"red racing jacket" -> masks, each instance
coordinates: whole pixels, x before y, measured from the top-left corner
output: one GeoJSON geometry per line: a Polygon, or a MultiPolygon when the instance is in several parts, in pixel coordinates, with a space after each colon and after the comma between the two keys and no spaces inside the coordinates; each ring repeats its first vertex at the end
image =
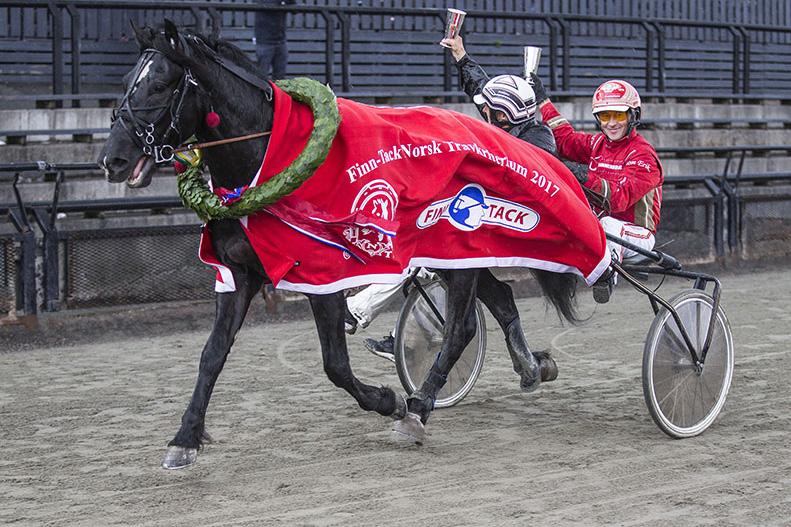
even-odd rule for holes
{"type": "Polygon", "coordinates": [[[654,147],[633,129],[626,139],[615,142],[609,141],[603,133],[590,134],[576,131],[549,100],[541,106],[542,118],[551,128],[555,136],[559,157],[588,165],[588,178],[584,186],[604,196],[610,203],[610,216],[648,229],[655,233],[659,224],[662,197],[663,169],[654,147]]]}

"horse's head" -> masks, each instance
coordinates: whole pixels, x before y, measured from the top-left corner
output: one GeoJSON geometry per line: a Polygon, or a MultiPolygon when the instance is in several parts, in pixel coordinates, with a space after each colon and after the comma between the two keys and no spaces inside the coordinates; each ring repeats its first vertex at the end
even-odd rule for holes
{"type": "Polygon", "coordinates": [[[196,70],[205,69],[204,61],[192,54],[190,44],[207,45],[197,36],[180,34],[173,23],[166,19],[163,31],[133,27],[141,53],[134,67],[124,78],[124,94],[113,114],[110,133],[97,162],[104,170],[108,181],[116,183],[125,181],[129,187],[146,187],[150,182],[153,171],[157,164],[172,160],[174,149],[195,133],[205,114],[210,111],[210,103],[205,90],[198,81],[196,70]]]}

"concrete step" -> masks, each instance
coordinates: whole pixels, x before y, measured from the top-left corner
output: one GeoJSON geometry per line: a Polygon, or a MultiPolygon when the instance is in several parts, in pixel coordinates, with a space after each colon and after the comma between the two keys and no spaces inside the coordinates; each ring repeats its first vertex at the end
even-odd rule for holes
{"type": "MultiPolygon", "coordinates": [[[[111,212],[101,213],[96,217],[85,218],[82,214],[76,213],[60,214],[57,221],[58,230],[67,231],[89,230],[115,228],[153,227],[158,226],[189,225],[198,226],[203,222],[191,211],[180,208],[166,211],[159,211],[155,213],[148,211],[127,212],[115,213],[111,212]]],[[[196,234],[196,257],[197,253],[198,238],[196,234]]]]}
{"type": "MultiPolygon", "coordinates": [[[[640,132],[657,147],[702,147],[744,144],[761,144],[765,145],[790,144],[790,132],[777,122],[787,119],[791,122],[791,106],[773,103],[755,104],[668,103],[645,103],[644,117],[656,119],[674,118],[722,119],[726,118],[773,121],[768,129],[754,129],[743,123],[730,128],[701,127],[694,129],[680,129],[661,127],[640,132]]],[[[105,108],[76,108],[68,109],[0,110],[0,128],[7,130],[20,129],[72,129],[105,127],[109,125],[110,110],[105,108]]],[[[20,163],[41,160],[57,163],[95,163],[103,146],[103,140],[95,136],[93,142],[73,142],[66,135],[63,141],[53,141],[46,137],[37,138],[48,142],[37,142],[31,137],[26,145],[0,145],[0,163],[20,163]]],[[[86,177],[70,173],[62,189],[61,200],[71,200],[116,198],[130,196],[176,196],[175,179],[170,169],[164,169],[155,179],[150,188],[140,191],[131,191],[124,185],[109,185],[99,172],[86,177]]],[[[663,154],[661,158],[667,176],[701,174],[722,174],[726,159],[709,155],[696,155],[686,158],[677,158],[663,154]]],[[[749,156],[745,161],[743,172],[791,172],[791,155],[787,152],[773,152],[763,157],[749,156]]],[[[582,129],[592,130],[589,100],[579,99],[573,102],[562,102],[557,105],[562,113],[574,123],[583,123],[582,129]]],[[[41,178],[33,178],[22,185],[24,199],[32,201],[50,201],[52,193],[52,183],[41,182],[41,178]]],[[[442,105],[443,107],[478,117],[476,107],[470,103],[442,105]]],[[[14,201],[10,185],[0,185],[0,203],[14,201]]]]}
{"type": "Polygon", "coordinates": [[[25,145],[8,145],[0,146],[0,164],[11,163],[21,163],[34,162],[38,160],[43,160],[53,163],[63,164],[76,163],[96,163],[103,146],[103,142],[80,143],[68,142],[57,142],[55,143],[36,143],[25,145]]]}
{"type": "MultiPolygon", "coordinates": [[[[697,128],[714,128],[724,126],[723,122],[710,122],[720,120],[733,119],[732,127],[747,127],[748,123],[754,125],[769,121],[769,127],[782,127],[784,122],[791,126],[791,105],[767,104],[760,105],[756,104],[747,105],[645,104],[642,117],[647,121],[657,120],[662,128],[673,128],[672,124],[664,121],[675,119],[685,120],[694,119],[709,120],[697,126],[697,128]]],[[[74,109],[58,109],[0,110],[0,130],[8,131],[43,130],[109,129],[111,110],[102,108],[76,108],[74,109]]],[[[589,103],[558,103],[557,105],[562,114],[579,128],[593,128],[593,123],[589,103]]],[[[471,103],[441,105],[442,107],[473,116],[478,117],[477,109],[471,103]]],[[[28,142],[68,139],[68,136],[28,136],[28,142]]],[[[688,122],[681,128],[688,127],[688,122]]]]}
{"type": "Polygon", "coordinates": [[[109,128],[112,109],[103,108],[71,108],[67,109],[38,109],[16,110],[0,110],[0,130],[37,130],[95,128],[109,128]]]}
{"type": "MultiPolygon", "coordinates": [[[[132,190],[122,184],[109,184],[99,170],[87,174],[67,173],[61,188],[60,199],[66,201],[131,197],[170,196],[177,196],[175,178],[172,168],[163,168],[153,178],[151,186],[140,190],[132,190]]],[[[688,158],[676,158],[669,156],[660,156],[667,177],[698,175],[721,175],[726,165],[726,158],[699,155],[688,158]]],[[[760,157],[747,157],[744,162],[743,173],[783,172],[791,174],[791,157],[785,153],[772,153],[771,155],[760,157]]],[[[25,201],[51,201],[54,183],[43,179],[38,174],[25,178],[19,186],[25,201]]],[[[0,203],[7,203],[15,201],[11,184],[3,183],[0,187],[0,203]]],[[[731,160],[730,170],[732,174],[738,169],[738,157],[731,160]]],[[[48,152],[40,152],[34,159],[44,157],[48,152]]],[[[84,157],[70,161],[85,161],[84,157]]],[[[49,159],[63,159],[63,157],[50,157],[49,159]]],[[[1,147],[0,152],[4,149],[18,147],[1,147]]]]}
{"type": "MultiPolygon", "coordinates": [[[[98,174],[92,177],[76,177],[72,178],[67,175],[60,189],[59,201],[66,201],[152,197],[177,197],[176,179],[172,169],[167,168],[154,175],[150,186],[140,189],[131,189],[124,184],[116,184],[108,183],[103,176],[98,174]]],[[[21,181],[18,187],[25,202],[52,202],[55,183],[42,181],[40,177],[31,178],[21,181]]],[[[0,184],[0,203],[10,203],[15,202],[12,185],[8,184],[0,184]]]]}
{"type": "MultiPolygon", "coordinates": [[[[746,129],[667,130],[666,130],[641,130],[641,134],[656,147],[671,147],[675,146],[696,147],[739,145],[771,145],[790,144],[791,131],[783,129],[768,129],[764,130],[746,129]]],[[[30,142],[26,145],[10,145],[0,146],[0,163],[18,163],[42,160],[59,163],[75,163],[96,162],[103,146],[103,141],[97,140],[91,142],[74,142],[66,141],[39,143],[30,142]]]]}
{"type": "Polygon", "coordinates": [[[788,144],[791,137],[791,130],[779,129],[737,129],[673,130],[660,129],[662,130],[640,130],[640,134],[644,136],[654,147],[671,147],[675,146],[700,147],[740,145],[777,145],[788,144]]]}
{"type": "MultiPolygon", "coordinates": [[[[643,119],[719,119],[776,120],[781,119],[791,121],[791,106],[768,102],[763,104],[719,104],[667,102],[669,103],[644,103],[642,113],[643,119]]],[[[590,99],[554,103],[563,116],[573,123],[592,121],[590,99]]],[[[458,104],[444,104],[442,107],[470,115],[478,116],[475,106],[469,102],[458,104]]]]}
{"type": "MultiPolygon", "coordinates": [[[[182,208],[168,210],[154,211],[149,210],[116,212],[112,211],[88,214],[71,212],[67,213],[59,213],[56,222],[56,226],[59,231],[72,231],[151,227],[193,225],[198,227],[202,222],[193,212],[182,208]]],[[[0,223],[0,235],[5,235],[17,232],[10,222],[0,223]]],[[[197,250],[199,238],[196,231],[195,242],[195,256],[197,259],[197,250]]],[[[35,228],[38,237],[40,234],[38,227],[35,228]]]]}
{"type": "MultiPolygon", "coordinates": [[[[754,104],[704,104],[682,103],[645,103],[643,107],[643,116],[645,120],[689,119],[718,120],[722,119],[745,120],[752,122],[770,121],[774,122],[783,121],[791,123],[791,106],[774,103],[754,104]]],[[[63,109],[32,109],[0,110],[0,130],[33,130],[109,128],[112,109],[105,108],[65,108],[63,109]]],[[[556,104],[560,112],[573,123],[581,125],[592,120],[589,100],[570,102],[561,102],[556,104]]],[[[469,103],[442,104],[441,107],[478,117],[474,104],[469,103]]]]}
{"type": "MultiPolygon", "coordinates": [[[[726,166],[726,159],[708,158],[682,159],[665,158],[661,160],[666,176],[686,176],[696,174],[721,174],[726,166]]],[[[791,157],[787,156],[746,158],[743,167],[743,173],[787,172],[791,174],[791,157]]],[[[738,159],[732,159],[729,172],[734,175],[738,167],[738,159]]]]}

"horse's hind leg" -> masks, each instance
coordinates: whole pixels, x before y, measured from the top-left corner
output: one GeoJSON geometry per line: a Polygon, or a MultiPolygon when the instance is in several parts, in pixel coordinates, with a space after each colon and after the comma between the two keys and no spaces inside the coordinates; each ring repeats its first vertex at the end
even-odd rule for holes
{"type": "Polygon", "coordinates": [[[447,310],[441,350],[434,363],[429,370],[420,388],[408,398],[408,410],[411,415],[395,424],[394,431],[404,437],[417,443],[421,443],[423,438],[423,426],[428,419],[438,392],[446,384],[448,374],[474,336],[476,331],[474,308],[476,285],[479,269],[447,271],[443,273],[448,287],[447,310]]]}
{"type": "Polygon", "coordinates": [[[325,295],[308,295],[316,322],[322,353],[324,369],[329,379],[337,386],[345,390],[354,397],[362,409],[398,419],[404,416],[406,412],[405,402],[401,396],[397,396],[393,390],[387,387],[367,385],[355,377],[350,365],[344,329],[344,316],[346,304],[343,292],[325,295]]]}
{"type": "Polygon", "coordinates": [[[214,325],[210,336],[202,351],[197,382],[191,399],[182,419],[181,427],[174,438],[170,443],[162,467],[169,469],[181,468],[196,462],[197,452],[205,438],[205,415],[215,383],[223,367],[235,337],[243,322],[252,299],[260,289],[263,283],[263,277],[256,272],[234,269],[234,277],[236,284],[236,292],[216,293],[216,311],[214,325]]]}
{"type": "Polygon", "coordinates": [[[497,321],[505,333],[507,328],[514,320],[519,318],[518,310],[516,305],[511,287],[507,284],[497,279],[488,268],[480,271],[476,292],[477,298],[481,300],[497,321]]]}
{"type": "Polygon", "coordinates": [[[543,363],[530,351],[522,329],[518,311],[510,286],[498,280],[488,268],[480,272],[477,288],[477,296],[490,311],[501,327],[505,336],[507,348],[513,364],[514,371],[520,375],[520,386],[523,391],[528,392],[534,391],[539,385],[542,379],[542,368],[548,371],[543,377],[547,380],[554,379],[557,375],[556,367],[553,360],[547,355],[543,363]]]}

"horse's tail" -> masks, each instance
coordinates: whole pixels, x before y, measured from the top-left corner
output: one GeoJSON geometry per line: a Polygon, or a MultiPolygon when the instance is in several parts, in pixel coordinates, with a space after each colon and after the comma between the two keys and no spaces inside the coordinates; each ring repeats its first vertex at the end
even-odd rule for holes
{"type": "Polygon", "coordinates": [[[576,295],[577,279],[575,275],[568,273],[558,273],[535,269],[530,270],[538,282],[546,299],[554,306],[559,316],[572,323],[577,323],[581,321],[577,314],[576,295]]]}

